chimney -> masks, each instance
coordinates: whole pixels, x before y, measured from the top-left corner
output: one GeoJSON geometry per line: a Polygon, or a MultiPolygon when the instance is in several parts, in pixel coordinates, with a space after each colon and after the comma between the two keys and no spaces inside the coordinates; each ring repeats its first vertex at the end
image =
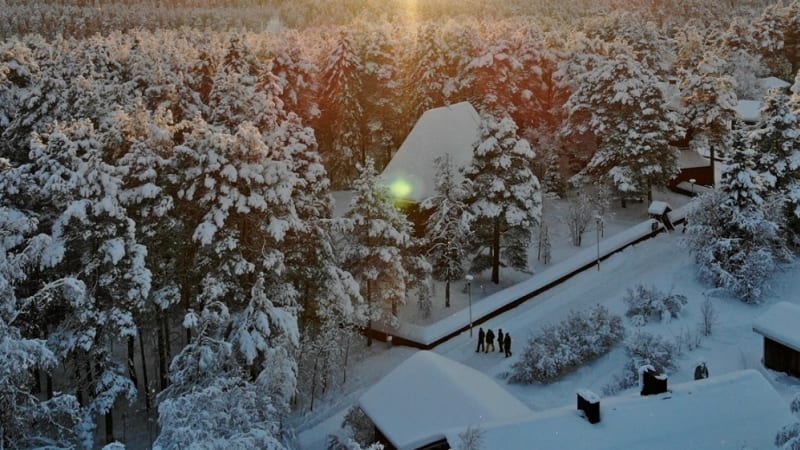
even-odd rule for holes
{"type": "Polygon", "coordinates": [[[642,396],[659,394],[667,392],[667,383],[668,377],[664,374],[660,374],[651,366],[647,365],[640,368],[639,371],[642,377],[641,394],[642,396]]]}
{"type": "Polygon", "coordinates": [[[592,391],[587,389],[581,389],[577,391],[577,409],[583,411],[588,421],[592,424],[600,422],[600,397],[592,391]]]}

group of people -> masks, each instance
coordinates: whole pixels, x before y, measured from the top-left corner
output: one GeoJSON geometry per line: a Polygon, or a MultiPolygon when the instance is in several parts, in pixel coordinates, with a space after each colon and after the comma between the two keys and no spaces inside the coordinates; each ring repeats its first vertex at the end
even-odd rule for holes
{"type": "MultiPolygon", "coordinates": [[[[494,345],[495,339],[495,335],[492,329],[489,329],[485,332],[481,326],[478,333],[478,342],[476,352],[480,352],[483,351],[485,353],[492,352],[496,349],[494,345]]],[[[503,333],[502,328],[499,328],[497,335],[498,351],[505,354],[505,358],[512,355],[511,348],[511,340],[510,333],[503,333]]]]}

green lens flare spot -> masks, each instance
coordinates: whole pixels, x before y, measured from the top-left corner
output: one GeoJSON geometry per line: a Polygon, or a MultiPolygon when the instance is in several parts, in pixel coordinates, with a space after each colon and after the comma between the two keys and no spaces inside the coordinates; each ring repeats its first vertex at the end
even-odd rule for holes
{"type": "Polygon", "coordinates": [[[412,187],[409,182],[402,178],[398,178],[390,184],[390,191],[393,197],[398,198],[406,198],[410,195],[412,191],[412,187]]]}

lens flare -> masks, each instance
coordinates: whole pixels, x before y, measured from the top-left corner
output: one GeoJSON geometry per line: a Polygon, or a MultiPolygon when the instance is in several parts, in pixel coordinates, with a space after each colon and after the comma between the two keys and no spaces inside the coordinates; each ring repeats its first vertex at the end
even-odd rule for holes
{"type": "Polygon", "coordinates": [[[406,198],[410,195],[413,189],[412,185],[406,180],[402,178],[397,178],[389,186],[392,196],[399,199],[406,198]]]}

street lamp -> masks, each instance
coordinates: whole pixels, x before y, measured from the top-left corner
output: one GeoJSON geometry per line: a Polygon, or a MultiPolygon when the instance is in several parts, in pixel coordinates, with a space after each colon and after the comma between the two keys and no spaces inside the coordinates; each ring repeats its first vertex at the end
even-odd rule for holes
{"type": "Polygon", "coordinates": [[[596,225],[597,245],[597,269],[599,272],[600,268],[600,231],[601,227],[602,219],[599,215],[596,215],[595,218],[596,225]]]}
{"type": "Polygon", "coordinates": [[[471,338],[473,334],[472,325],[472,320],[471,297],[471,283],[473,279],[473,275],[467,274],[466,277],[467,287],[469,306],[469,322],[470,332],[470,336],[471,338]]]}
{"type": "Polygon", "coordinates": [[[691,196],[694,196],[694,186],[696,182],[696,179],[694,178],[690,178],[689,181],[691,184],[691,196]]]}

